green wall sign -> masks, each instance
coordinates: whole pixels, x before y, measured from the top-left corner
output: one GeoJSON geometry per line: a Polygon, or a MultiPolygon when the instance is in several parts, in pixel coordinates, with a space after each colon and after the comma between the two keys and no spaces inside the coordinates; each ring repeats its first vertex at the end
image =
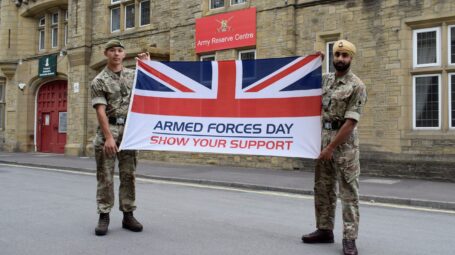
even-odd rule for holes
{"type": "Polygon", "coordinates": [[[39,77],[47,77],[54,76],[56,75],[57,65],[57,56],[55,53],[54,55],[50,55],[44,56],[39,59],[39,66],[38,73],[39,77]]]}

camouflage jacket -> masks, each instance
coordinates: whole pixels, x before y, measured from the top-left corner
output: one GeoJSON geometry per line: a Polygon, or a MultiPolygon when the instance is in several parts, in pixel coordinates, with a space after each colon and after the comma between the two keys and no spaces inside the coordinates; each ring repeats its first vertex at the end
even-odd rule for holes
{"type": "Polygon", "coordinates": [[[322,117],[324,121],[343,121],[348,118],[359,121],[362,111],[367,99],[366,87],[360,79],[349,70],[348,73],[341,77],[335,77],[335,73],[324,74],[322,80],[322,117]]]}
{"type": "Polygon", "coordinates": [[[92,106],[94,107],[98,104],[102,104],[106,105],[106,113],[108,117],[126,117],[128,110],[133,82],[134,80],[134,70],[125,68],[121,71],[120,76],[105,67],[93,80],[91,84],[91,90],[92,106]]]}

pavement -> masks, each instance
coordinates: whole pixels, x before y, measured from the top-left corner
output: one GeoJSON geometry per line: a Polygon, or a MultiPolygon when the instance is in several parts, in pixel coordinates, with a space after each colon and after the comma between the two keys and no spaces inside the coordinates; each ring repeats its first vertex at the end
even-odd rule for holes
{"type": "MultiPolygon", "coordinates": [[[[313,195],[314,173],[310,171],[294,170],[261,169],[257,168],[230,167],[211,165],[177,164],[140,159],[137,168],[137,177],[161,180],[201,184],[257,190],[273,191],[307,195],[313,195]]],[[[384,177],[375,177],[360,175],[360,200],[375,203],[386,203],[449,210],[455,211],[455,183],[410,179],[403,179],[384,177]]],[[[95,158],[70,156],[60,154],[38,153],[13,153],[0,151],[0,163],[27,166],[62,169],[85,172],[96,172],[95,158]]]]}

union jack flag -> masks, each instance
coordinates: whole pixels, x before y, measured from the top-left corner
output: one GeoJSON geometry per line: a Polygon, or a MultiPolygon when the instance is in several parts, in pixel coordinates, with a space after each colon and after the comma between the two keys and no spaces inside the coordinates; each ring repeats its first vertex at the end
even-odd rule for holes
{"type": "Polygon", "coordinates": [[[238,61],[184,62],[161,62],[149,61],[137,63],[136,75],[129,112],[120,149],[158,150],[221,153],[264,155],[316,158],[320,153],[321,131],[320,113],[321,109],[321,58],[319,54],[299,57],[238,61]]]}
{"type": "Polygon", "coordinates": [[[293,57],[269,59],[235,61],[169,62],[139,61],[137,65],[137,73],[132,98],[131,112],[147,114],[175,116],[207,117],[262,118],[293,117],[319,116],[321,111],[321,58],[319,54],[315,54],[304,57],[293,57]]]}

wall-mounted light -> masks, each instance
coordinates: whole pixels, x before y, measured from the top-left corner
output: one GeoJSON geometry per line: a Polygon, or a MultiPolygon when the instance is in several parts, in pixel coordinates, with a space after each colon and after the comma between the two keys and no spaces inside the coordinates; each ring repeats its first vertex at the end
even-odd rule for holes
{"type": "Polygon", "coordinates": [[[18,65],[22,65],[23,64],[23,60],[20,58],[18,61],[18,65]]]}
{"type": "Polygon", "coordinates": [[[59,56],[62,57],[66,55],[67,55],[67,51],[66,50],[62,50],[59,52],[59,56]]]}
{"type": "Polygon", "coordinates": [[[21,82],[19,84],[18,82],[18,87],[22,92],[26,86],[26,84],[21,82]]]}

